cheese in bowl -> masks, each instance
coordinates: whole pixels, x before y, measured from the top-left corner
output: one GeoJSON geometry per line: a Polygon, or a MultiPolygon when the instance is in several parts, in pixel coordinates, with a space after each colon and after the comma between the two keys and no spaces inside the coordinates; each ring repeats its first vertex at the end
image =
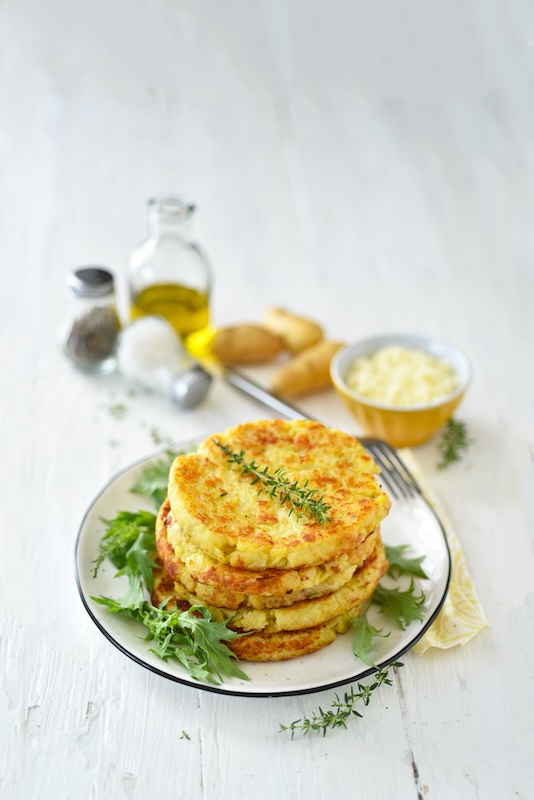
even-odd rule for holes
{"type": "Polygon", "coordinates": [[[420,445],[430,439],[450,418],[462,399],[471,379],[471,366],[463,351],[438,338],[414,334],[390,334],[370,338],[344,347],[334,357],[330,366],[332,381],[339,395],[365,433],[383,439],[396,447],[420,445]]]}
{"type": "Polygon", "coordinates": [[[449,362],[424,351],[393,344],[382,348],[370,356],[361,356],[354,361],[347,374],[346,379],[347,386],[365,398],[388,405],[407,408],[432,403],[453,393],[458,388],[458,375],[449,362]]]}

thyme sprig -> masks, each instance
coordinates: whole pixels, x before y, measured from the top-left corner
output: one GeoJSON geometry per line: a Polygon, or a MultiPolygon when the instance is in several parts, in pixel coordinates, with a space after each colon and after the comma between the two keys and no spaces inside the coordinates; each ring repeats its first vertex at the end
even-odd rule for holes
{"type": "Polygon", "coordinates": [[[437,464],[437,468],[442,470],[454,463],[461,461],[466,452],[474,441],[468,435],[466,423],[450,418],[444,428],[438,443],[438,450],[440,458],[437,464]]]}
{"type": "Polygon", "coordinates": [[[361,683],[357,683],[357,692],[351,685],[350,690],[346,691],[341,699],[336,692],[328,710],[324,711],[320,706],[308,716],[297,720],[287,725],[280,724],[279,732],[290,731],[292,739],[298,730],[304,735],[311,731],[325,736],[327,730],[341,727],[346,728],[348,720],[354,716],[362,718],[362,714],[357,711],[355,707],[361,700],[364,706],[368,706],[372,696],[382,684],[392,685],[392,681],[389,675],[390,668],[398,668],[404,665],[400,662],[394,662],[385,669],[379,670],[375,673],[373,683],[366,685],[361,683]]]}
{"type": "Polygon", "coordinates": [[[322,497],[317,497],[318,492],[317,488],[309,488],[307,479],[301,486],[297,481],[292,482],[287,476],[286,472],[280,466],[270,473],[268,465],[261,469],[253,460],[249,463],[245,460],[243,449],[238,453],[215,439],[215,443],[224,453],[228,457],[228,461],[239,465],[242,469],[242,473],[253,477],[251,485],[261,484],[258,494],[265,492],[274,499],[278,499],[282,505],[286,504],[290,506],[289,515],[294,513],[299,520],[305,515],[323,524],[330,520],[328,513],[331,507],[324,502],[322,497]]]}

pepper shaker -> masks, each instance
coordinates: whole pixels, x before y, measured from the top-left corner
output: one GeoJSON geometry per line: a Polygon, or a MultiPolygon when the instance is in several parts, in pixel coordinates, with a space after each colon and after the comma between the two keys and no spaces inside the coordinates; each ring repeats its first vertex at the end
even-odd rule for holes
{"type": "Polygon", "coordinates": [[[120,329],[120,322],[117,314],[113,276],[107,269],[96,266],[87,266],[76,269],[66,278],[69,291],[69,313],[63,336],[63,352],[78,368],[90,372],[104,374],[113,371],[116,367],[115,349],[120,329]]]}

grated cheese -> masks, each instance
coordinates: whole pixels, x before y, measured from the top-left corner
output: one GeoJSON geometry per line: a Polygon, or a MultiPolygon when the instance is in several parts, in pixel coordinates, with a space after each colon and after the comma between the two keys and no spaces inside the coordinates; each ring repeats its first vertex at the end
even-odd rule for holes
{"type": "Polygon", "coordinates": [[[382,404],[399,407],[409,407],[429,404],[451,394],[458,387],[458,378],[454,369],[449,363],[427,353],[397,345],[392,345],[383,348],[371,356],[357,358],[349,370],[346,380],[347,385],[361,396],[382,404]]]}

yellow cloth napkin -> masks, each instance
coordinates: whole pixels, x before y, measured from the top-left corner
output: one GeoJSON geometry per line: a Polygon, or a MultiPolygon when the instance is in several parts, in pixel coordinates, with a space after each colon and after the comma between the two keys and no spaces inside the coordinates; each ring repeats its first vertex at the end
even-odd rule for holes
{"type": "Polygon", "coordinates": [[[402,459],[417,480],[428,502],[434,507],[444,526],[452,559],[452,569],[450,586],[446,600],[437,618],[419,642],[412,649],[421,654],[431,647],[446,649],[469,641],[478,633],[489,626],[469,572],[460,542],[444,510],[436,498],[425,484],[419,465],[410,449],[403,449],[398,452],[402,459]]]}

